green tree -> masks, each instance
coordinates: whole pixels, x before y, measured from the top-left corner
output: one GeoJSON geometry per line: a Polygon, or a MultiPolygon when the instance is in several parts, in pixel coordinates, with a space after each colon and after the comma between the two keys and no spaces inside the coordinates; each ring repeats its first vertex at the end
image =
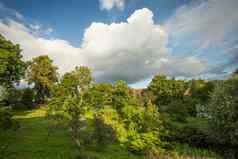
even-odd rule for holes
{"type": "Polygon", "coordinates": [[[148,94],[149,94],[151,99],[152,99],[152,102],[159,106],[162,105],[168,104],[169,103],[173,100],[176,99],[180,99],[182,98],[186,87],[186,83],[184,81],[180,80],[169,79],[168,77],[160,75],[158,75],[153,78],[148,87],[147,95],[148,94]]]}
{"type": "Polygon", "coordinates": [[[210,137],[215,144],[222,147],[223,150],[228,150],[228,152],[226,158],[232,158],[230,159],[237,158],[238,156],[238,148],[237,150],[238,144],[238,96],[237,92],[238,88],[238,76],[233,76],[233,77],[225,81],[221,81],[216,83],[214,90],[211,94],[210,96],[210,100],[207,106],[206,107],[207,111],[205,115],[205,116],[208,120],[210,129],[210,137]]]}
{"type": "Polygon", "coordinates": [[[53,98],[49,104],[50,108],[48,113],[50,117],[53,117],[60,120],[63,118],[67,121],[69,126],[72,131],[72,135],[75,141],[78,146],[81,146],[81,130],[85,125],[85,120],[84,116],[83,116],[87,108],[87,104],[85,101],[85,96],[86,92],[90,87],[93,80],[92,75],[91,77],[91,72],[87,67],[81,66],[80,67],[76,67],[75,70],[65,74],[59,84],[55,87],[54,91],[54,95],[53,98]]]}
{"type": "Polygon", "coordinates": [[[104,145],[111,143],[112,143],[116,141],[116,132],[110,124],[106,124],[104,120],[103,115],[101,117],[100,113],[96,115],[95,115],[93,119],[93,122],[94,132],[92,137],[96,140],[97,144],[102,145],[106,146],[104,145]]]}
{"type": "Polygon", "coordinates": [[[107,83],[98,83],[100,84],[95,84],[90,88],[89,89],[85,94],[85,102],[88,103],[89,107],[93,109],[95,111],[99,110],[105,106],[108,105],[112,105],[113,90],[113,86],[111,84],[107,83]]]}
{"type": "Polygon", "coordinates": [[[25,70],[25,64],[22,58],[20,46],[18,45],[13,44],[12,42],[7,40],[0,34],[0,86],[11,87],[13,86],[13,83],[17,82],[24,76],[25,70]]]}
{"type": "Polygon", "coordinates": [[[211,94],[211,99],[207,107],[208,118],[213,131],[213,135],[216,139],[218,141],[222,144],[237,145],[238,145],[238,126],[237,128],[238,122],[238,96],[237,92],[238,84],[238,79],[237,77],[227,81],[218,83],[215,87],[214,91],[211,94]]]}
{"type": "Polygon", "coordinates": [[[81,67],[76,67],[73,71],[65,74],[62,79],[60,84],[61,88],[63,88],[66,92],[68,94],[75,95],[79,95],[80,91],[83,92],[90,87],[91,82],[92,84],[93,79],[91,75],[91,72],[89,68],[84,66],[79,66],[81,67]]]}
{"type": "Polygon", "coordinates": [[[143,129],[146,131],[151,131],[155,130],[158,131],[163,128],[162,125],[161,118],[160,120],[160,115],[158,111],[158,108],[154,105],[152,104],[150,100],[148,101],[146,101],[145,105],[144,116],[143,125],[143,129]]]}
{"type": "Polygon", "coordinates": [[[31,61],[29,63],[27,75],[28,80],[29,84],[34,84],[34,88],[36,92],[36,101],[37,103],[41,103],[45,101],[46,97],[50,97],[50,91],[52,87],[57,81],[58,80],[57,75],[57,67],[53,65],[53,61],[46,55],[43,55],[35,58],[31,61]]]}
{"type": "Polygon", "coordinates": [[[200,103],[206,104],[207,103],[209,99],[209,95],[212,91],[214,88],[215,81],[207,81],[207,82],[203,80],[193,80],[192,79],[190,88],[191,94],[191,98],[192,96],[195,100],[196,99],[200,100],[200,103]]]}
{"type": "Polygon", "coordinates": [[[112,104],[116,110],[120,113],[118,114],[122,113],[122,111],[123,107],[128,106],[139,105],[139,101],[137,99],[130,91],[130,89],[126,83],[125,81],[119,80],[120,81],[116,81],[113,87],[113,91],[112,104]]]}
{"type": "Polygon", "coordinates": [[[21,90],[17,89],[13,87],[14,88],[8,88],[5,93],[5,105],[7,106],[11,106],[15,109],[19,108],[20,105],[21,107],[21,100],[22,94],[21,90]]]}

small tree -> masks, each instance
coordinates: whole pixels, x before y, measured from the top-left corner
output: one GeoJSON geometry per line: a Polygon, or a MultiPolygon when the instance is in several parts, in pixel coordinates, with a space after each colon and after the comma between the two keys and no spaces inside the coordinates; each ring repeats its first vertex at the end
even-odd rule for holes
{"type": "Polygon", "coordinates": [[[81,130],[83,126],[84,128],[84,123],[85,117],[84,119],[83,115],[85,112],[87,104],[85,104],[85,100],[84,97],[86,92],[90,86],[93,80],[92,76],[91,75],[91,71],[86,67],[80,66],[82,67],[77,67],[71,72],[65,74],[62,79],[58,85],[55,89],[54,96],[52,100],[49,104],[50,108],[49,115],[52,116],[57,117],[61,120],[63,118],[67,120],[70,128],[72,132],[72,135],[75,141],[78,146],[82,146],[80,141],[81,137],[81,130]]]}

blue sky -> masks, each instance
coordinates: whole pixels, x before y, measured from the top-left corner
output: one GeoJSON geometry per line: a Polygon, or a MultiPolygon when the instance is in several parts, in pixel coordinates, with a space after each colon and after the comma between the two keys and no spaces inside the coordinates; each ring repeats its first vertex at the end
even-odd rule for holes
{"type": "Polygon", "coordinates": [[[91,68],[96,79],[100,82],[113,82],[116,80],[125,80],[134,87],[145,87],[153,76],[158,73],[176,77],[189,78],[207,78],[218,79],[226,76],[238,67],[238,13],[237,9],[238,5],[238,0],[175,0],[171,1],[161,0],[84,0],[80,1],[76,0],[63,0],[59,1],[55,0],[0,0],[0,33],[13,42],[18,43],[22,46],[24,58],[28,60],[41,54],[46,54],[50,56],[58,66],[61,74],[71,70],[77,65],[85,65],[91,68]]]}
{"type": "Polygon", "coordinates": [[[54,32],[52,32],[51,36],[64,39],[70,41],[74,46],[79,46],[85,29],[93,22],[100,22],[109,23],[121,21],[125,21],[129,15],[131,15],[136,9],[140,9],[146,7],[153,11],[155,17],[154,18],[156,22],[161,23],[169,17],[174,11],[177,7],[183,5],[190,0],[177,0],[173,1],[159,0],[131,0],[127,2],[125,6],[123,11],[117,10],[115,8],[109,11],[100,9],[100,2],[97,0],[85,0],[81,1],[75,0],[63,0],[59,2],[58,0],[30,0],[32,1],[26,0],[0,0],[5,7],[13,9],[17,11],[22,14],[27,22],[33,23],[40,24],[46,27],[54,28],[54,32]]]}

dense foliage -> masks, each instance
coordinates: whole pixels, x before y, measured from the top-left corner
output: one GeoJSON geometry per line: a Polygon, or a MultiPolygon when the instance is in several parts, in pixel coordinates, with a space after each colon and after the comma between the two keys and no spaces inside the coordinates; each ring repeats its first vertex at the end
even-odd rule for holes
{"type": "Polygon", "coordinates": [[[92,81],[91,75],[86,67],[80,67],[65,75],[59,84],[58,88],[56,88],[56,94],[50,103],[50,110],[49,114],[54,116],[57,114],[60,120],[63,118],[67,120],[72,132],[72,134],[77,144],[82,147],[82,143],[94,144],[101,144],[116,141],[124,145],[130,151],[138,153],[144,153],[154,147],[159,147],[163,144],[160,140],[160,131],[163,127],[159,118],[159,113],[154,105],[148,103],[145,107],[139,104],[138,100],[134,95],[130,93],[130,89],[125,82],[121,81],[116,82],[114,85],[106,84],[93,84],[89,82],[92,81]],[[64,95],[58,96],[57,91],[66,93],[64,95]],[[87,141],[90,136],[91,143],[87,141]],[[78,78],[84,80],[76,80],[78,78]]]}
{"type": "Polygon", "coordinates": [[[35,97],[35,93],[33,89],[29,88],[23,88],[19,89],[15,88],[4,88],[6,89],[2,89],[1,99],[1,103],[2,105],[11,107],[13,109],[30,109],[35,107],[35,102],[34,104],[35,97]]]}
{"type": "Polygon", "coordinates": [[[154,77],[148,87],[148,93],[151,97],[149,98],[152,98],[154,103],[158,105],[158,106],[162,105],[167,104],[175,99],[178,99],[183,97],[183,93],[185,92],[186,84],[186,82],[181,80],[179,80],[169,79],[169,78],[165,76],[158,75],[154,77]]]}
{"type": "Polygon", "coordinates": [[[215,144],[219,144],[221,148],[222,147],[227,147],[228,151],[229,158],[237,158],[238,156],[238,95],[237,91],[238,89],[238,76],[235,76],[230,79],[229,80],[220,82],[216,84],[213,92],[211,93],[210,98],[211,98],[207,106],[205,115],[209,122],[210,128],[210,133],[213,143],[215,140],[215,144]]]}
{"type": "Polygon", "coordinates": [[[56,69],[57,71],[57,67],[53,65],[53,61],[47,56],[45,55],[44,55],[37,57],[33,58],[33,60],[28,62],[27,77],[29,84],[33,84],[34,85],[34,89],[36,92],[36,101],[37,103],[41,103],[44,102],[47,97],[50,97],[50,90],[51,88],[58,79],[56,69]]]}
{"type": "Polygon", "coordinates": [[[24,75],[25,68],[25,64],[22,59],[21,50],[19,45],[15,45],[10,41],[6,40],[0,33],[0,86],[12,87],[14,83],[14,82],[18,82],[24,75]]]}

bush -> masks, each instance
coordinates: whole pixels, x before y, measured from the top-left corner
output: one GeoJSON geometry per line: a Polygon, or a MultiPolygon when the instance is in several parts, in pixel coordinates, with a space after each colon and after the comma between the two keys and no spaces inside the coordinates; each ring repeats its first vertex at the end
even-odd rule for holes
{"type": "Polygon", "coordinates": [[[26,88],[22,90],[22,94],[21,103],[28,108],[28,109],[33,108],[34,104],[34,95],[35,97],[34,92],[31,88],[26,88]]]}
{"type": "Polygon", "coordinates": [[[116,133],[112,126],[108,124],[105,123],[103,118],[98,115],[97,117],[95,114],[93,121],[94,130],[93,137],[99,145],[103,145],[115,142],[116,140],[116,133]]]}
{"type": "Polygon", "coordinates": [[[161,147],[161,145],[162,145],[158,135],[158,133],[154,132],[149,132],[147,133],[139,133],[133,136],[130,136],[128,139],[128,143],[127,141],[126,145],[129,151],[136,153],[140,153],[144,154],[148,151],[152,149],[152,148],[161,147]]]}
{"type": "Polygon", "coordinates": [[[187,97],[182,100],[176,100],[167,105],[163,106],[161,106],[160,110],[161,114],[163,117],[165,125],[168,131],[168,133],[163,136],[166,140],[192,144],[198,146],[205,146],[208,142],[208,123],[207,119],[200,117],[197,116],[197,110],[196,106],[197,100],[190,97],[187,97]]]}
{"type": "Polygon", "coordinates": [[[0,130],[1,130],[5,131],[10,129],[17,130],[19,127],[19,123],[16,121],[12,119],[12,115],[13,116],[11,112],[9,110],[3,109],[5,110],[1,109],[0,110],[0,130]]]}
{"type": "Polygon", "coordinates": [[[14,109],[28,109],[33,108],[34,104],[34,96],[35,98],[34,91],[30,88],[19,89],[13,88],[9,88],[2,91],[4,91],[2,95],[2,101],[3,105],[7,106],[11,106],[14,109]]]}
{"type": "Polygon", "coordinates": [[[9,89],[5,89],[4,97],[5,105],[7,106],[11,106],[12,108],[16,108],[22,106],[21,101],[21,97],[22,93],[19,89],[13,88],[7,88],[9,89]]]}

